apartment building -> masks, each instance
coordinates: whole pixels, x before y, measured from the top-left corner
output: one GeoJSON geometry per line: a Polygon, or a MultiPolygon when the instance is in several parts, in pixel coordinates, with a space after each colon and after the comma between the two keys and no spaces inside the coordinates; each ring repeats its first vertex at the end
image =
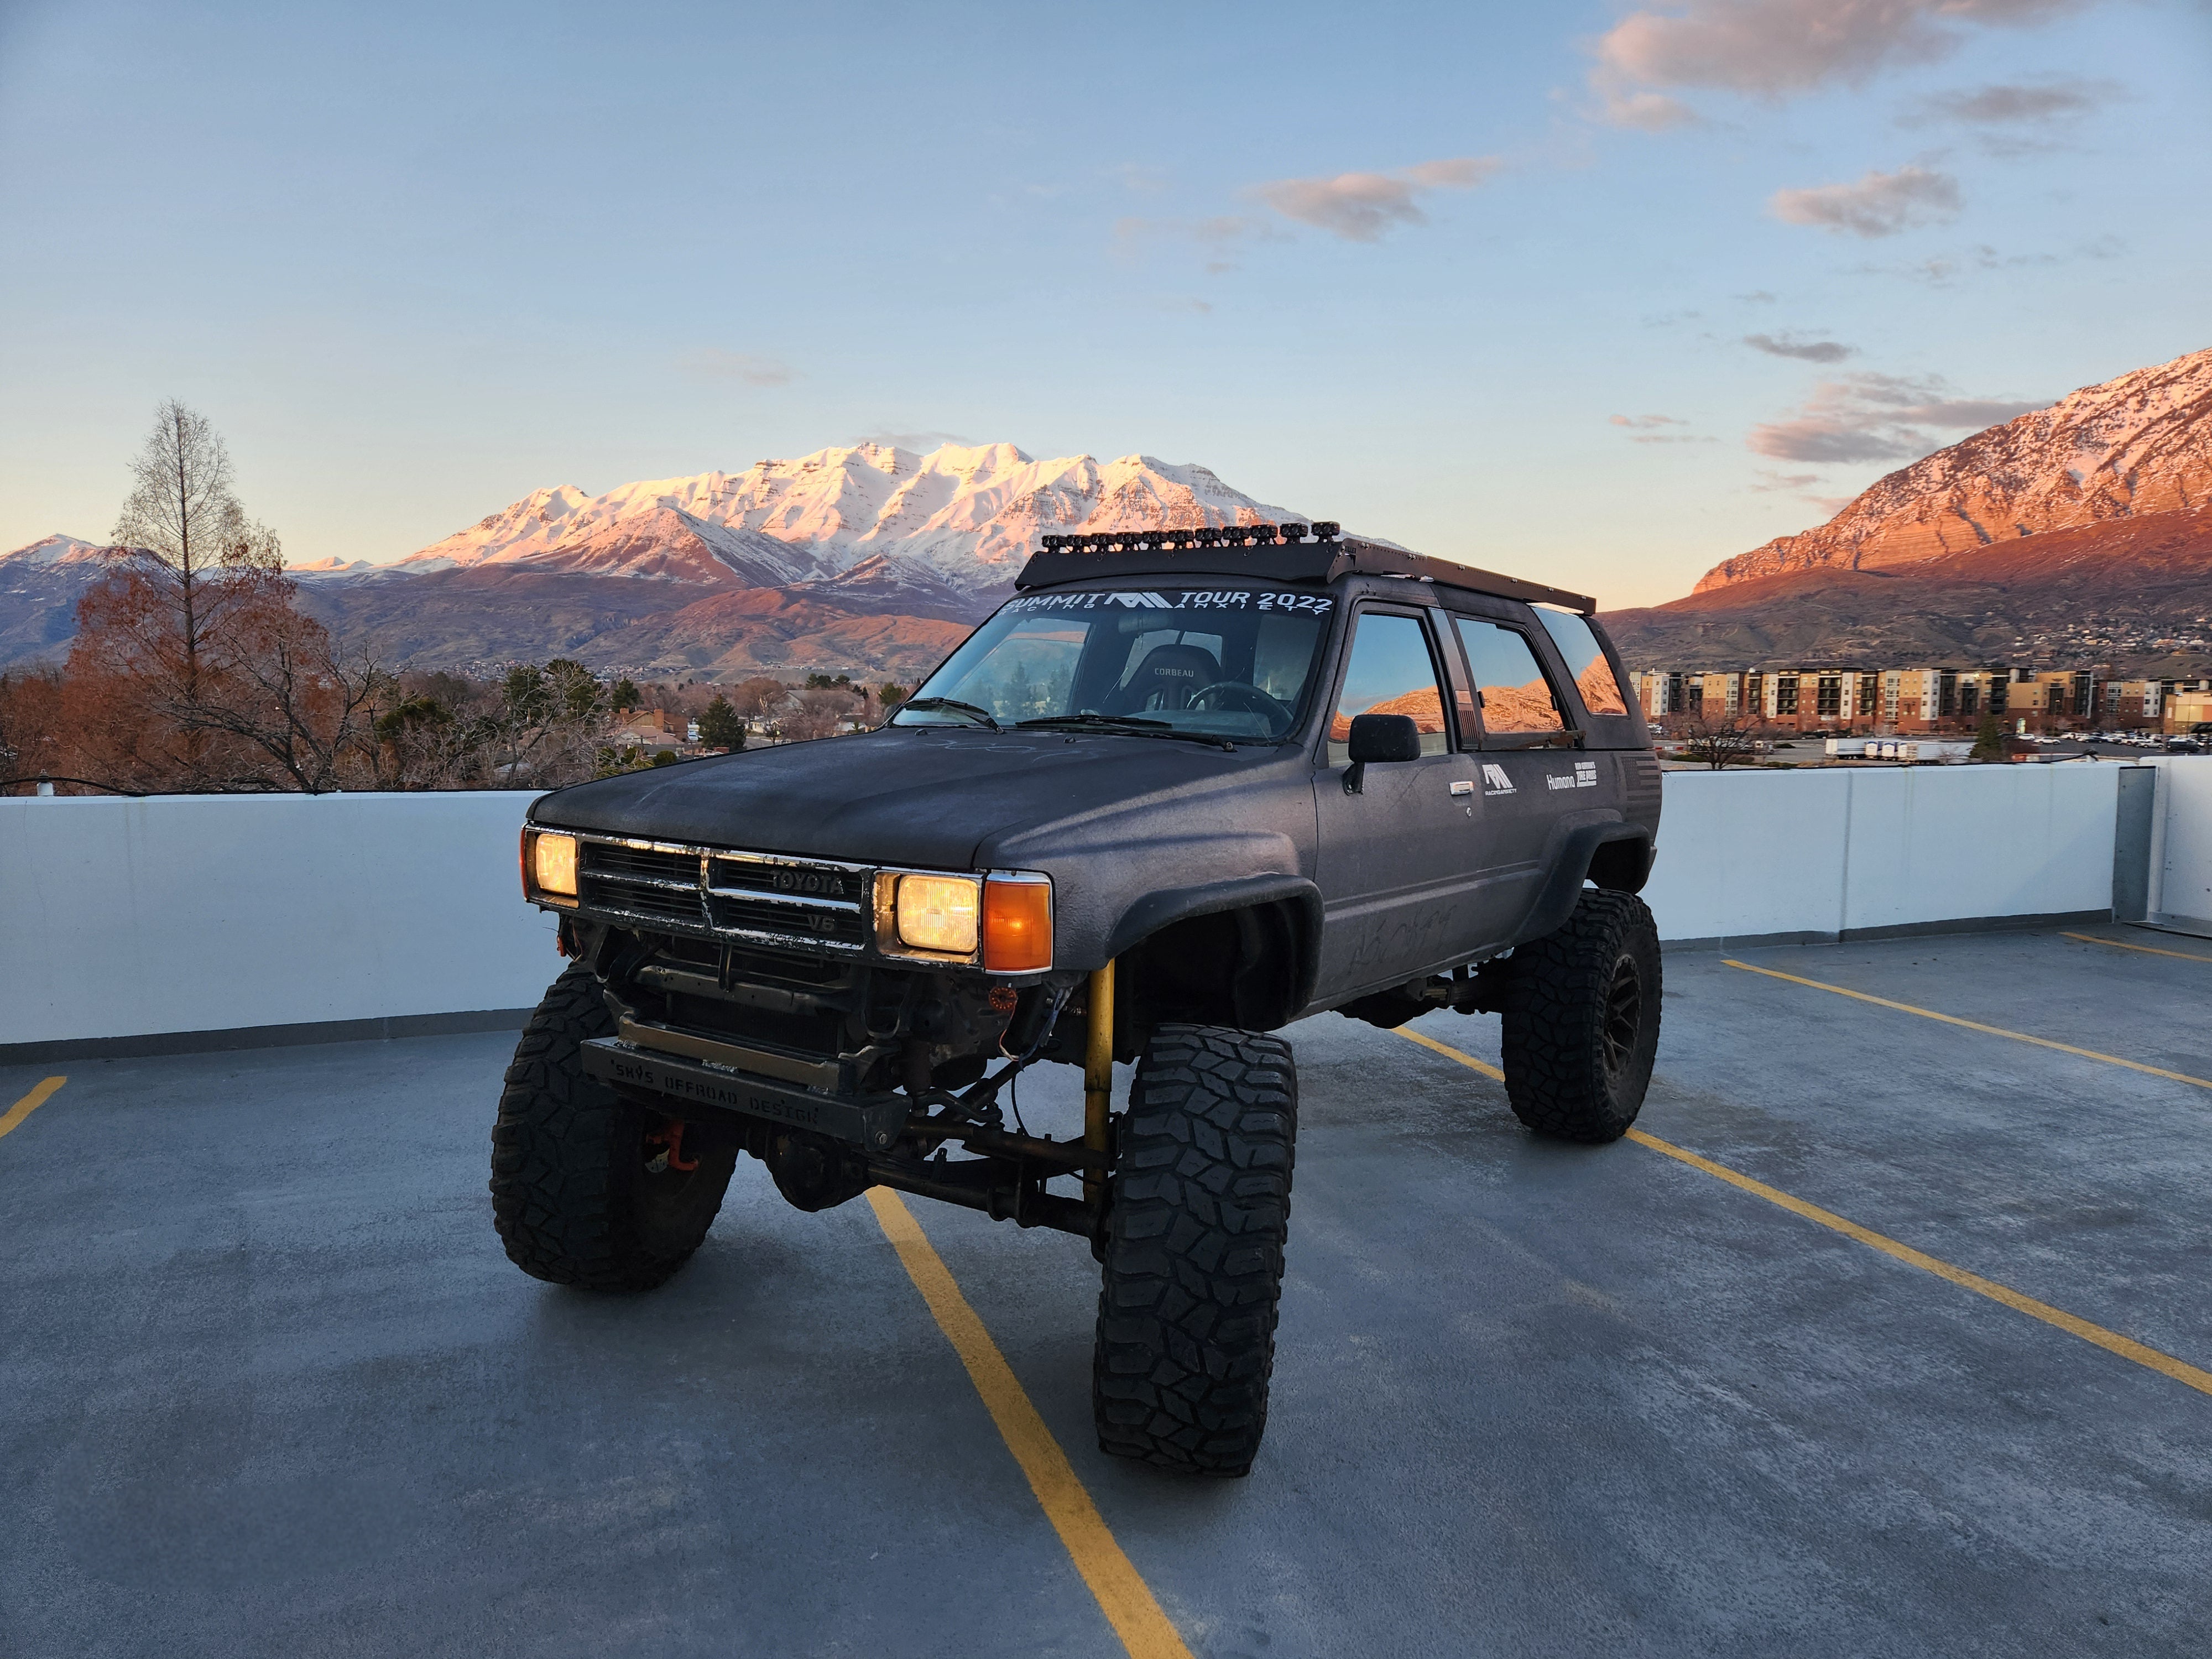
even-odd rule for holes
{"type": "Polygon", "coordinates": [[[1790,667],[1723,672],[1645,671],[1631,676],[1646,717],[1660,726],[1748,714],[1765,726],[1788,732],[1886,735],[1972,732],[1993,714],[2009,730],[2039,733],[2090,727],[2185,732],[2212,720],[2212,680],[2107,679],[2094,670],[1965,669],[1927,665],[1879,669],[1790,667]]]}

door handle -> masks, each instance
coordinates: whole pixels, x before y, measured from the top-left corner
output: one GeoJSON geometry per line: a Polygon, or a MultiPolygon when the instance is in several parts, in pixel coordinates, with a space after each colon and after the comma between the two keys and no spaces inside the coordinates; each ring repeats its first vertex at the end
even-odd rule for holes
{"type": "Polygon", "coordinates": [[[1449,794],[1455,797],[1472,796],[1474,787],[1473,780],[1453,780],[1449,785],[1449,794]]]}

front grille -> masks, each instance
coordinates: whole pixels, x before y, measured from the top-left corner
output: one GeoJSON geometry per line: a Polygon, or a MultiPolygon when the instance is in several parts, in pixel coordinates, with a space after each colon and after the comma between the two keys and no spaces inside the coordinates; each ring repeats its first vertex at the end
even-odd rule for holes
{"type": "Polygon", "coordinates": [[[582,843],[580,869],[581,907],[697,928],[705,921],[700,884],[701,859],[696,853],[662,847],[648,848],[587,840],[582,843]]]}
{"type": "Polygon", "coordinates": [[[641,844],[584,837],[580,867],[581,909],[658,924],[683,933],[763,944],[857,951],[867,946],[872,872],[859,866],[665,843],[641,844]]]}
{"type": "Polygon", "coordinates": [[[866,872],[848,867],[740,855],[716,854],[710,860],[710,885],[717,890],[738,890],[788,899],[822,899],[858,905],[866,896],[866,872]]]}
{"type": "Polygon", "coordinates": [[[709,914],[717,930],[794,936],[858,947],[866,942],[863,918],[857,909],[850,912],[828,910],[808,906],[774,904],[717,892],[709,897],[709,914]]]}

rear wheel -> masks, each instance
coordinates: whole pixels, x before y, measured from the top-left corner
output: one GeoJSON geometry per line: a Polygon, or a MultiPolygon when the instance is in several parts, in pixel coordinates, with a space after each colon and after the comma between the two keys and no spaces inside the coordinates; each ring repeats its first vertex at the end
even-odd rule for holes
{"type": "Polygon", "coordinates": [[[1506,1089],[1511,1109],[1524,1124],[1542,1134],[1585,1143],[1611,1142],[1627,1132],[1641,1108],[1656,1056],[1662,991],[1661,953],[1655,923],[1647,907],[1635,895],[1585,888],[1567,923],[1551,935],[1516,948],[1510,959],[1502,1031],[1506,1089]]]}
{"type": "Polygon", "coordinates": [[[1297,1109],[1296,1072],[1291,1046],[1279,1039],[1219,1027],[1159,1025],[1138,1064],[1110,1184],[1094,1365],[1094,1414],[1102,1449],[1162,1467],[1231,1476],[1247,1474],[1264,1434],[1290,1204],[1297,1109]]]}
{"type": "Polygon", "coordinates": [[[550,1282],[604,1290],[643,1290],[661,1284],[699,1247],[717,1213],[735,1163],[736,1146],[623,1100],[580,1070],[580,1044],[615,1032],[596,978],[581,965],[569,969],[549,990],[526,1024],[507,1075],[494,1133],[491,1182],[495,1224],[510,1260],[526,1273],[550,1282]]]}

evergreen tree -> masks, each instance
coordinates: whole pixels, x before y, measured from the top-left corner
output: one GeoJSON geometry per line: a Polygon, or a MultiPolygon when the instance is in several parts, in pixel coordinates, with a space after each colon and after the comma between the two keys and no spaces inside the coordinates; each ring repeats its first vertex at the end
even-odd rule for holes
{"type": "Polygon", "coordinates": [[[701,740],[706,746],[737,751],[744,749],[747,734],[744,724],[726,696],[718,692],[701,716],[698,723],[701,740]]]}

